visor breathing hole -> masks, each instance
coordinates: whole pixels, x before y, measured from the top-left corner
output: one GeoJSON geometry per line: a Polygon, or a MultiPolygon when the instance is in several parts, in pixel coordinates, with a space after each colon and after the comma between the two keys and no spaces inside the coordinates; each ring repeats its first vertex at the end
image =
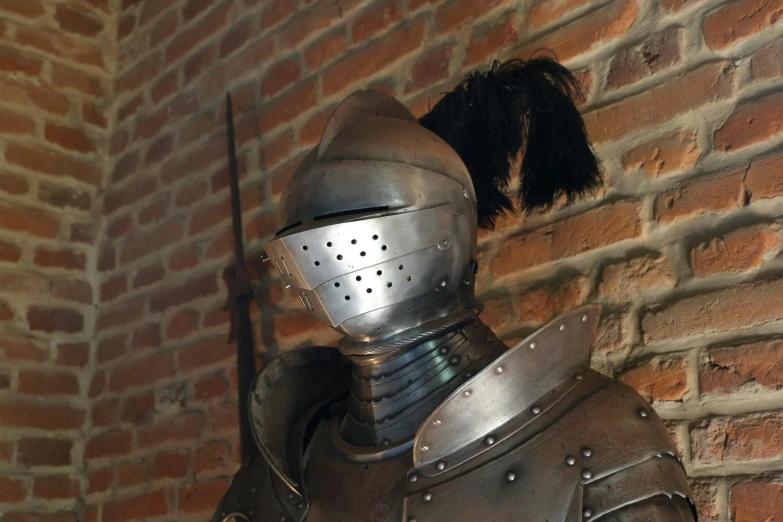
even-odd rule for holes
{"type": "Polygon", "coordinates": [[[362,251],[361,253],[360,251],[360,256],[365,256],[366,254],[366,252],[362,251]]]}
{"type": "Polygon", "coordinates": [[[393,283],[392,282],[388,282],[387,285],[387,287],[391,288],[393,285],[393,283]]]}
{"type": "Polygon", "coordinates": [[[357,244],[357,240],[356,239],[352,239],[351,242],[351,244],[355,244],[353,245],[357,244]]]}
{"type": "Polygon", "coordinates": [[[332,242],[327,242],[326,245],[327,247],[331,247],[332,246],[332,242]]]}
{"type": "Polygon", "coordinates": [[[405,267],[401,264],[402,265],[399,265],[398,269],[401,270],[405,269],[403,268],[405,267]]]}
{"type": "Polygon", "coordinates": [[[387,246],[385,245],[383,245],[382,248],[383,251],[386,251],[387,250],[387,246]]]}
{"type": "Polygon", "coordinates": [[[319,261],[315,261],[314,264],[316,266],[320,266],[320,262],[319,261]]]}
{"type": "Polygon", "coordinates": [[[369,294],[370,293],[372,293],[372,289],[371,288],[367,288],[366,292],[369,294]]]}
{"type": "Polygon", "coordinates": [[[377,273],[378,276],[382,275],[382,271],[380,270],[378,270],[377,273]]]}
{"type": "Polygon", "coordinates": [[[341,255],[337,255],[337,260],[342,260],[343,258],[343,256],[341,255]]]}
{"type": "Polygon", "coordinates": [[[362,280],[361,276],[356,276],[356,281],[360,281],[362,280]]]}
{"type": "Polygon", "coordinates": [[[350,300],[350,296],[348,295],[346,295],[345,298],[346,301],[349,301],[350,300]]]}
{"type": "Polygon", "coordinates": [[[340,283],[339,282],[335,282],[334,285],[337,289],[338,288],[340,287],[340,283]]]}
{"type": "Polygon", "coordinates": [[[409,275],[407,278],[407,281],[411,281],[412,279],[411,275],[410,277],[409,275]]]}
{"type": "Polygon", "coordinates": [[[373,240],[376,240],[380,237],[376,234],[372,236],[373,240]]]}

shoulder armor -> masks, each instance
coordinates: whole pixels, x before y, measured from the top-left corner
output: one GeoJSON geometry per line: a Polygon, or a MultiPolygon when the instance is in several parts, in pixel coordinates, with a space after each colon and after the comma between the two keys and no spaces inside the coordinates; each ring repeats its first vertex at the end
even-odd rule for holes
{"type": "Polygon", "coordinates": [[[274,358],[257,375],[250,390],[249,401],[249,412],[253,434],[261,454],[279,480],[297,497],[305,496],[301,478],[302,456],[311,419],[322,409],[347,395],[350,378],[350,365],[336,349],[325,347],[309,347],[284,353],[274,358]]]}

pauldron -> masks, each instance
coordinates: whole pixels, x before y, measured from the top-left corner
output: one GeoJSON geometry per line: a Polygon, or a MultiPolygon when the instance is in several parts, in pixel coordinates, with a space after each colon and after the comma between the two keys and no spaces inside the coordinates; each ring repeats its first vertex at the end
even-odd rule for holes
{"type": "Polygon", "coordinates": [[[654,411],[633,389],[589,369],[590,346],[599,316],[599,307],[589,306],[572,311],[545,325],[461,385],[428,416],[413,440],[399,447],[353,448],[340,438],[341,398],[351,374],[335,352],[313,349],[284,364],[269,365],[259,374],[251,401],[251,413],[261,456],[240,471],[213,522],[218,522],[233,511],[244,514],[250,522],[371,520],[381,522],[475,521],[582,522],[691,522],[696,519],[691,494],[680,459],[666,429],[654,411]]]}

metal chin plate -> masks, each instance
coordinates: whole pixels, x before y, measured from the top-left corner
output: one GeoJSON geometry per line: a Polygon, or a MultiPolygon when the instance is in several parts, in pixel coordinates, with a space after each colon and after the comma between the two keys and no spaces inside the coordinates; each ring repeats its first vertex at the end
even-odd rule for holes
{"type": "Polygon", "coordinates": [[[318,318],[330,325],[336,326],[353,317],[392,305],[438,289],[442,285],[448,285],[448,275],[451,269],[452,244],[455,231],[454,216],[450,205],[442,205],[435,208],[335,224],[312,229],[275,239],[266,245],[265,250],[280,272],[285,283],[295,288],[304,306],[318,318]]]}
{"type": "Polygon", "coordinates": [[[469,458],[475,457],[501,441],[498,434],[509,432],[503,428],[521,416],[534,417],[542,413],[544,405],[535,403],[549,390],[566,379],[572,379],[579,368],[589,365],[591,345],[600,314],[600,305],[588,305],[573,310],[555,319],[519,343],[453,392],[424,422],[416,435],[413,454],[415,467],[425,476],[433,476],[445,470],[437,464],[458,453],[463,454],[468,447],[475,448],[469,458]]]}

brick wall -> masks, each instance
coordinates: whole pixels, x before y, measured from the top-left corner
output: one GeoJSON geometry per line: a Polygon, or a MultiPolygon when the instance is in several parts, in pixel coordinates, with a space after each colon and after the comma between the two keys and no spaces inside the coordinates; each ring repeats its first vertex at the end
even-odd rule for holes
{"type": "Polygon", "coordinates": [[[81,508],[77,500],[83,496],[83,434],[89,422],[88,396],[94,316],[93,296],[98,277],[95,269],[100,195],[108,159],[109,107],[114,66],[115,25],[106,0],[41,1],[37,0],[1,0],[0,5],[0,518],[5,522],[39,521],[74,522],[81,508]]]}
{"type": "MultiPolygon", "coordinates": [[[[501,224],[495,233],[480,235],[480,292],[488,307],[482,317],[511,343],[559,312],[585,302],[601,302],[605,308],[593,366],[630,383],[651,401],[670,425],[695,486],[704,520],[745,522],[775,520],[783,510],[783,369],[783,266],[779,225],[783,211],[783,65],[781,0],[520,0],[113,0],[109,10],[97,0],[86,0],[78,11],[102,22],[96,38],[59,3],[49,2],[38,16],[29,0],[2,0],[0,71],[0,81],[23,85],[1,100],[17,116],[11,130],[0,123],[5,162],[0,180],[0,207],[14,219],[0,216],[1,266],[12,292],[0,291],[5,363],[0,378],[0,423],[17,426],[0,435],[0,460],[17,494],[0,502],[34,504],[39,511],[84,510],[83,521],[204,520],[216,505],[238,463],[233,346],[228,344],[223,271],[231,262],[231,237],[226,168],[223,96],[228,89],[234,94],[247,248],[252,262],[272,232],[276,202],[294,167],[315,143],[331,110],[350,91],[369,86],[392,92],[420,114],[466,71],[496,58],[527,57],[539,48],[550,48],[586,83],[585,121],[606,168],[607,186],[596,198],[501,224]],[[64,40],[27,36],[24,29],[48,24],[62,29],[64,40]],[[54,427],[60,430],[43,453],[33,445],[54,427]],[[59,154],[11,152],[17,143],[59,154]],[[46,186],[56,183],[65,194],[48,202],[46,186]],[[71,82],[55,76],[56,64],[70,67],[71,82]],[[63,500],[33,500],[58,487],[63,500]]],[[[282,350],[335,340],[334,334],[307,318],[275,277],[260,267],[263,307],[254,310],[260,363],[282,350]]],[[[73,521],[65,515],[34,518],[46,522],[73,521]]]]}

